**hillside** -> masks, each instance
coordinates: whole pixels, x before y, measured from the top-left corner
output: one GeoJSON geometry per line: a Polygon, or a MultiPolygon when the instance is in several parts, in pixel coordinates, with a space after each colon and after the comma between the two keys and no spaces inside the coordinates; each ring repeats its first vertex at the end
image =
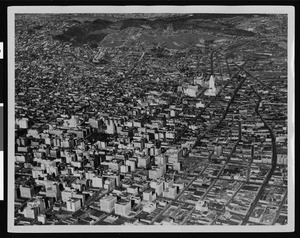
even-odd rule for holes
{"type": "MultiPolygon", "coordinates": [[[[119,46],[123,44],[122,38],[133,28],[141,30],[143,32],[149,30],[155,31],[171,29],[173,31],[184,31],[199,30],[208,34],[206,37],[202,33],[200,38],[215,38],[210,35],[214,35],[216,31],[220,34],[232,36],[249,36],[247,37],[255,36],[254,32],[235,27],[234,24],[228,24],[227,19],[233,19],[237,17],[237,15],[227,14],[188,14],[184,15],[152,18],[129,18],[118,20],[112,19],[108,20],[101,18],[94,19],[94,20],[77,21],[72,20],[73,25],[65,30],[61,33],[53,36],[54,39],[62,41],[69,41],[75,44],[91,43],[92,42],[98,44],[109,35],[113,35],[118,43],[114,42],[112,46],[119,46]],[[225,19],[223,23],[220,19],[225,19]]],[[[169,48],[178,48],[179,43],[169,43],[175,39],[167,40],[163,37],[159,37],[156,39],[152,39],[146,35],[141,38],[149,40],[150,43],[161,41],[169,48]]],[[[254,15],[238,15],[239,17],[246,18],[250,18],[254,15]]],[[[189,35],[183,37],[181,33],[179,38],[186,38],[188,41],[189,35]]]]}

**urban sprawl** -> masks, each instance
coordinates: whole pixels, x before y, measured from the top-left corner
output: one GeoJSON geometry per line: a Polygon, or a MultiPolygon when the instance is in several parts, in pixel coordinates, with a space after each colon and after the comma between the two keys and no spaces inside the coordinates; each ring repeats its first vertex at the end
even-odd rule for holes
{"type": "Polygon", "coordinates": [[[283,225],[287,223],[287,22],[286,15],[234,15],[192,14],[188,15],[132,14],[114,16],[114,14],[16,14],[15,29],[15,150],[15,225],[283,225]]]}

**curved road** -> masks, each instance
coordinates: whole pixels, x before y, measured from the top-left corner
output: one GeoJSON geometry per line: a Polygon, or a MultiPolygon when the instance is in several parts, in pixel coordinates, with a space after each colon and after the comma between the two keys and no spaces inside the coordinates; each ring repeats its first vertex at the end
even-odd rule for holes
{"type": "Polygon", "coordinates": [[[259,105],[262,99],[261,98],[261,97],[253,87],[252,88],[253,92],[257,95],[258,99],[257,103],[256,104],[255,111],[262,121],[267,128],[271,136],[272,144],[272,166],[264,181],[264,182],[259,191],[253,202],[251,204],[250,208],[247,213],[241,225],[245,225],[248,222],[249,218],[250,217],[260,198],[265,190],[265,189],[275,170],[277,165],[277,157],[276,142],[276,138],[271,128],[266,122],[262,116],[259,111],[259,105]]]}

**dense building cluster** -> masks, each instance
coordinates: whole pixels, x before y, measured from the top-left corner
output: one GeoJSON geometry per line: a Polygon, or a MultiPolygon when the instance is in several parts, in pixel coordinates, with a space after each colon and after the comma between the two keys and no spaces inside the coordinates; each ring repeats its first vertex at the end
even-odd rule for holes
{"type": "MultiPolygon", "coordinates": [[[[21,15],[16,17],[15,177],[15,224],[20,225],[47,224],[102,225],[171,225],[256,225],[287,224],[287,68],[286,55],[280,45],[285,33],[284,24],[273,45],[268,37],[274,30],[254,37],[224,35],[206,30],[193,30],[194,34],[206,34],[210,37],[216,37],[212,44],[203,38],[196,44],[183,49],[172,49],[137,40],[143,32],[156,34],[153,29],[125,28],[118,34],[127,41],[121,46],[111,47],[101,45],[94,47],[56,40],[53,36],[75,24],[72,20],[52,20],[51,16],[21,15]],[[239,53],[234,52],[239,47],[239,53]]],[[[248,25],[242,22],[240,28],[252,28],[257,22],[250,21],[248,25]]],[[[114,35],[109,35],[104,40],[113,43],[114,35]]],[[[171,36],[174,32],[169,28],[162,33],[171,36]]],[[[223,19],[223,23],[229,24],[229,19],[223,19]]],[[[185,34],[180,30],[175,33],[185,34]]]]}

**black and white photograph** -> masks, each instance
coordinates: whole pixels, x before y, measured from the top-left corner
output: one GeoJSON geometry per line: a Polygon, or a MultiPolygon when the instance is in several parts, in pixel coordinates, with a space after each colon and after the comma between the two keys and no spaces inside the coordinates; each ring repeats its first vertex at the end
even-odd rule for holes
{"type": "Polygon", "coordinates": [[[294,231],[294,136],[294,7],[284,6],[101,6],[56,6],[8,7],[8,215],[8,230],[14,232],[100,232],[157,231],[161,232],[260,231],[294,231]]]}

